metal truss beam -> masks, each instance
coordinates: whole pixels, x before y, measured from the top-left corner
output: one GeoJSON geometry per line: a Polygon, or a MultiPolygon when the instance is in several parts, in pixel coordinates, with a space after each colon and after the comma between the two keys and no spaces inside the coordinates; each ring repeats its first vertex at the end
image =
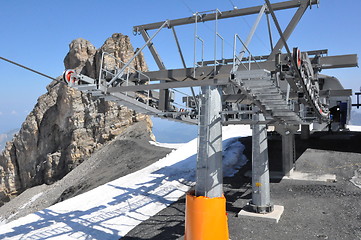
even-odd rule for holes
{"type": "MultiPolygon", "coordinates": [[[[147,44],[150,51],[159,69],[160,70],[164,70],[166,69],[165,64],[164,64],[155,48],[153,43],[151,40],[151,39],[146,30],[142,30],[141,33],[144,39],[148,44],[147,44]]],[[[169,94],[168,90],[161,90],[159,94],[159,103],[158,108],[161,110],[168,110],[169,108],[169,102],[168,100],[169,94]]],[[[164,24],[159,27],[162,27],[163,29],[164,24]]],[[[168,21],[165,22],[168,23],[168,21]]]]}
{"type": "MultiPolygon", "coordinates": [[[[358,58],[357,54],[351,54],[347,55],[329,56],[321,57],[320,60],[320,64],[322,69],[332,69],[339,68],[354,67],[358,67],[358,58]]],[[[314,59],[310,59],[311,61],[314,59]]]]}
{"type": "MultiPolygon", "coordinates": [[[[218,19],[223,19],[235,17],[251,15],[259,13],[263,5],[258,6],[240,9],[231,10],[227,11],[223,11],[221,15],[218,16],[218,19]]],[[[300,6],[306,2],[309,4],[314,5],[318,4],[319,0],[295,0],[291,1],[288,1],[271,4],[274,11],[300,7],[300,6]]],[[[177,19],[169,21],[169,27],[172,27],[182,25],[191,24],[195,23],[195,15],[190,17],[177,19]]],[[[138,32],[142,30],[150,30],[159,28],[164,22],[159,22],[155,23],[147,24],[135,26],[133,28],[134,32],[138,32]]],[[[199,20],[203,22],[215,20],[216,18],[215,14],[211,13],[212,14],[203,14],[199,20]]],[[[196,16],[199,18],[199,15],[196,16]]]]}
{"type": "Polygon", "coordinates": [[[347,96],[352,96],[352,89],[344,89],[340,90],[321,90],[319,94],[322,97],[330,96],[331,97],[335,97],[344,96],[349,97],[347,96]]]}
{"type": "MultiPolygon", "coordinates": [[[[196,72],[194,76],[194,68],[186,68],[167,70],[154,71],[145,73],[150,79],[152,81],[157,81],[161,80],[174,81],[196,80],[219,79],[229,78],[232,67],[231,65],[218,65],[216,68],[216,74],[214,74],[214,66],[209,66],[196,68],[196,72]]],[[[137,81],[138,79],[146,82],[147,78],[143,76],[138,76],[138,74],[132,74],[129,78],[130,81],[137,81]]]]}
{"type": "Polygon", "coordinates": [[[273,49],[268,59],[271,60],[273,60],[276,54],[281,51],[281,50],[285,45],[285,43],[291,35],[294,30],[304,14],[307,9],[307,8],[309,5],[309,1],[303,1],[300,5],[298,9],[290,22],[281,36],[281,37],[273,49]]]}
{"type": "MultiPolygon", "coordinates": [[[[155,48],[151,38],[148,33],[144,30],[140,32],[142,33],[143,38],[147,44],[148,47],[159,69],[162,70],[166,69],[166,68],[158,53],[155,48]]],[[[160,27],[164,26],[165,22],[163,22],[163,23],[160,27]]]]}
{"type": "MultiPolygon", "coordinates": [[[[305,54],[306,52],[309,56],[314,55],[321,55],[328,54],[328,49],[321,49],[323,50],[318,50],[304,51],[305,54]]],[[[266,60],[269,58],[269,55],[263,55],[261,56],[252,56],[252,59],[257,61],[266,60]]],[[[225,59],[221,60],[222,59],[217,60],[217,62],[222,62],[222,61],[226,64],[234,63],[233,62],[233,58],[229,59],[225,59]]],[[[210,65],[214,64],[214,60],[211,60],[207,61],[203,61],[203,65],[210,65]]],[[[249,60],[249,58],[248,57],[244,57],[243,59],[242,57],[242,62],[248,62],[249,60]]],[[[202,62],[198,62],[199,66],[201,63],[202,62]]]]}
{"type": "Polygon", "coordinates": [[[221,85],[225,85],[229,84],[229,83],[228,79],[207,79],[209,80],[197,81],[192,81],[188,80],[188,81],[166,82],[158,84],[139,85],[131,86],[124,86],[108,88],[107,92],[111,93],[114,92],[118,92],[139,91],[143,91],[156,89],[160,89],[181,88],[189,87],[202,86],[208,86],[221,85]]]}
{"type": "MultiPolygon", "coordinates": [[[[230,75],[233,65],[218,65],[216,69],[216,74],[214,75],[214,66],[206,66],[197,68],[195,78],[193,74],[195,69],[191,68],[183,68],[179,69],[165,70],[146,72],[145,74],[149,77],[151,81],[157,81],[161,80],[174,81],[197,80],[220,79],[228,79],[230,75]]],[[[357,54],[351,54],[349,55],[342,55],[334,56],[320,57],[320,63],[319,67],[322,69],[345,68],[350,67],[358,67],[357,54]]],[[[275,67],[275,61],[263,61],[265,62],[251,63],[251,69],[257,69],[259,68],[268,70],[273,71],[275,67]]],[[[146,82],[147,78],[143,76],[138,76],[138,74],[132,74],[129,79],[131,81],[137,81],[138,79],[146,82]]],[[[311,62],[314,58],[310,58],[311,62]]]]}

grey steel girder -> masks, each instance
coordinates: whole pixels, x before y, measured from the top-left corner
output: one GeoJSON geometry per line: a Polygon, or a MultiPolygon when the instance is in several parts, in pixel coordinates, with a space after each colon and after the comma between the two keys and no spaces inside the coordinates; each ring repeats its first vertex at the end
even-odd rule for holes
{"type": "MultiPolygon", "coordinates": [[[[218,20],[223,19],[241,16],[251,15],[259,13],[263,5],[258,6],[240,9],[231,10],[227,11],[223,11],[221,15],[218,16],[218,20]]],[[[287,1],[272,4],[273,10],[282,10],[299,7],[303,4],[308,4],[314,5],[318,4],[319,0],[295,0],[291,1],[287,1]]],[[[195,21],[195,15],[190,17],[182,18],[169,21],[169,28],[176,26],[189,24],[193,24],[195,21]]],[[[143,30],[148,30],[157,29],[162,26],[163,22],[159,22],[155,23],[134,26],[133,29],[134,32],[139,32],[143,30]]],[[[215,14],[203,14],[199,20],[203,22],[215,20],[216,18],[215,14]]],[[[196,16],[199,18],[199,15],[196,16]]]]}
{"type": "MultiPolygon", "coordinates": [[[[174,81],[197,80],[218,79],[222,79],[229,78],[232,67],[231,65],[218,65],[216,69],[216,74],[214,74],[214,66],[198,67],[194,76],[194,67],[188,68],[183,68],[177,69],[165,70],[146,72],[147,77],[149,77],[151,81],[156,81],[163,80],[174,81]]],[[[138,79],[141,81],[147,80],[147,78],[133,74],[129,76],[129,81],[138,81],[138,79]]]]}
{"type": "MultiPolygon", "coordinates": [[[[155,48],[153,43],[151,40],[151,39],[146,30],[142,30],[141,33],[145,41],[145,42],[149,42],[148,45],[148,47],[159,69],[160,70],[164,70],[166,69],[165,64],[164,64],[155,48]]],[[[159,104],[158,106],[160,110],[167,110],[169,109],[169,105],[168,96],[169,96],[168,89],[164,89],[159,91],[159,104]]],[[[160,27],[164,26],[164,24],[163,23],[160,27]]],[[[168,27],[169,25],[168,21],[166,21],[168,23],[168,27]]]]}
{"type": "MultiPolygon", "coordinates": [[[[320,60],[320,68],[323,69],[333,69],[337,68],[354,67],[358,67],[358,58],[357,54],[350,54],[346,55],[329,56],[321,57],[320,60]]],[[[311,58],[310,60],[312,61],[313,59],[311,58]]]]}
{"type": "MultiPolygon", "coordinates": [[[[229,78],[232,69],[232,65],[218,65],[216,74],[214,76],[214,66],[210,66],[198,67],[196,72],[196,76],[193,75],[194,70],[192,66],[192,68],[186,68],[166,70],[154,71],[146,72],[147,77],[149,77],[151,81],[157,81],[162,80],[175,81],[196,80],[219,79],[225,79],[229,78]]],[[[320,63],[318,67],[322,69],[342,68],[353,67],[358,67],[358,59],[357,54],[350,54],[346,55],[330,56],[320,57],[320,63]]],[[[275,70],[275,61],[263,61],[265,62],[251,63],[251,69],[259,69],[257,68],[265,69],[271,71],[275,70]]],[[[148,79],[144,76],[139,76],[136,74],[131,74],[129,77],[129,81],[145,81],[148,79]]],[[[283,59],[287,55],[282,54],[283,59]]],[[[312,63],[313,58],[310,58],[312,63]]]]}
{"type": "MultiPolygon", "coordinates": [[[[282,40],[282,36],[276,44],[268,58],[270,60],[274,59],[275,55],[279,52],[280,52],[283,47],[285,46],[284,41],[287,41],[288,39],[291,35],[294,30],[304,14],[306,10],[309,5],[309,1],[302,1],[298,9],[291,20],[283,33],[284,40],[283,38],[282,40]]],[[[275,10],[274,7],[273,10],[275,10]]]]}
{"type": "MultiPolygon", "coordinates": [[[[324,49],[320,50],[315,50],[307,51],[303,52],[306,53],[310,56],[311,55],[321,55],[328,54],[328,49],[324,49]]],[[[260,56],[252,56],[253,59],[257,61],[263,60],[267,60],[269,57],[269,55],[264,55],[260,56]]],[[[233,62],[233,58],[229,59],[218,59],[217,62],[222,62],[222,61],[226,64],[234,63],[233,62]]],[[[209,60],[211,61],[203,61],[203,64],[204,66],[214,64],[214,60],[209,60]]],[[[248,57],[244,57],[243,59],[242,57],[242,62],[248,62],[249,60],[249,58],[248,57]]],[[[202,63],[200,62],[196,63],[199,65],[202,63]]]]}
{"type": "Polygon", "coordinates": [[[131,86],[127,86],[113,87],[108,89],[108,92],[120,92],[137,91],[157,89],[161,89],[180,88],[190,87],[203,86],[224,85],[225,85],[229,84],[229,80],[227,78],[223,79],[216,79],[198,80],[200,81],[192,80],[182,81],[170,82],[166,82],[158,84],[139,85],[131,86]]]}

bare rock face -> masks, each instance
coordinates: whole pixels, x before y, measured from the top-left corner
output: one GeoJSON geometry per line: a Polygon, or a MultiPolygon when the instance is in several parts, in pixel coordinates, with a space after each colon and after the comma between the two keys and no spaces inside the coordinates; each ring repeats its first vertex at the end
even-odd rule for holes
{"type": "MultiPolygon", "coordinates": [[[[100,67],[102,55],[103,53],[107,53],[111,55],[104,54],[104,67],[109,70],[113,70],[116,68],[120,68],[132,58],[135,52],[130,42],[129,37],[120,33],[116,33],[106,40],[104,44],[101,48],[97,50],[96,57],[96,66],[98,70],[100,67]]],[[[133,60],[129,66],[131,72],[135,70],[131,69],[136,69],[140,71],[148,71],[148,68],[145,62],[143,54],[141,53],[133,60]]]]}
{"type": "MultiPolygon", "coordinates": [[[[145,121],[147,127],[151,129],[151,122],[148,116],[137,114],[133,111],[113,103],[98,99],[93,99],[91,96],[53,81],[47,88],[48,92],[40,97],[32,112],[28,115],[19,132],[12,141],[7,143],[5,149],[0,156],[0,202],[8,201],[10,196],[15,195],[30,187],[45,183],[50,184],[60,179],[86,159],[95,151],[99,149],[106,143],[121,133],[130,125],[138,121],[145,121]]],[[[89,41],[82,39],[77,39],[71,42],[69,52],[64,60],[65,67],[70,68],[92,77],[97,75],[96,67],[100,62],[100,58],[102,51],[108,51],[115,57],[125,62],[133,56],[134,52],[128,37],[120,34],[113,34],[98,51],[89,41]]],[[[147,69],[143,56],[139,56],[133,64],[132,67],[143,71],[147,69]]],[[[118,66],[116,62],[109,57],[109,67],[118,66]]]]}
{"type": "Polygon", "coordinates": [[[64,64],[66,69],[73,69],[80,73],[84,74],[90,77],[94,78],[95,76],[94,57],[96,53],[96,49],[93,44],[86,40],[81,38],[79,38],[72,41],[69,46],[70,50],[68,54],[66,56],[64,60],[64,64]]]}

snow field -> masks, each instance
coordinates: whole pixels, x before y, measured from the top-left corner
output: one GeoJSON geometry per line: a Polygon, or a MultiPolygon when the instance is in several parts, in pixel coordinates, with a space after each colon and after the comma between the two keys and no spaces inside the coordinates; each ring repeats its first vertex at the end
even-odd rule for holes
{"type": "MultiPolygon", "coordinates": [[[[197,138],[185,144],[178,144],[176,149],[162,159],[143,169],[115,180],[85,193],[59,203],[41,211],[37,212],[1,226],[0,231],[0,239],[100,239],[104,240],[119,239],[136,226],[176,201],[188,191],[195,181],[197,142],[197,138]]],[[[241,136],[251,136],[251,129],[247,126],[228,126],[223,128],[223,144],[224,176],[233,176],[239,168],[245,164],[247,160],[243,154],[244,146],[236,139],[241,136]]],[[[163,145],[158,143],[152,144],[163,145]]]]}

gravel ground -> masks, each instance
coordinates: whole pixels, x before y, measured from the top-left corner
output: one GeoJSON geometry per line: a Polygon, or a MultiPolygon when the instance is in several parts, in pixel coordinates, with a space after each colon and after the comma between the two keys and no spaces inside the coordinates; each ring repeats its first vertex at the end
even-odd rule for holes
{"type": "Polygon", "coordinates": [[[0,208],[0,222],[5,219],[9,221],[13,220],[48,207],[56,203],[90,190],[118,178],[139,170],[149,165],[162,158],[173,150],[156,146],[149,144],[150,138],[144,122],[138,122],[130,127],[123,133],[98,151],[59,181],[51,185],[43,185],[34,187],[27,190],[0,208]]]}
{"type": "MultiPolygon", "coordinates": [[[[251,200],[251,179],[243,176],[245,172],[251,169],[250,161],[233,178],[224,178],[224,189],[227,200],[227,208],[230,240],[247,239],[334,239],[361,240],[361,189],[349,181],[361,167],[361,133],[351,132],[342,132],[332,134],[324,133],[314,133],[309,140],[302,140],[296,135],[297,160],[296,165],[296,171],[320,174],[336,174],[337,182],[321,182],[286,180],[271,182],[271,198],[274,204],[283,205],[285,210],[278,224],[257,220],[238,218],[237,213],[251,200]]],[[[163,240],[183,239],[184,231],[185,198],[181,198],[180,200],[135,228],[121,240],[146,239],[163,240]]],[[[281,138],[275,134],[270,134],[269,141],[270,170],[275,171],[280,170],[281,154],[281,138]]],[[[251,160],[251,138],[243,138],[242,140],[246,148],[245,154],[251,160]]]]}

